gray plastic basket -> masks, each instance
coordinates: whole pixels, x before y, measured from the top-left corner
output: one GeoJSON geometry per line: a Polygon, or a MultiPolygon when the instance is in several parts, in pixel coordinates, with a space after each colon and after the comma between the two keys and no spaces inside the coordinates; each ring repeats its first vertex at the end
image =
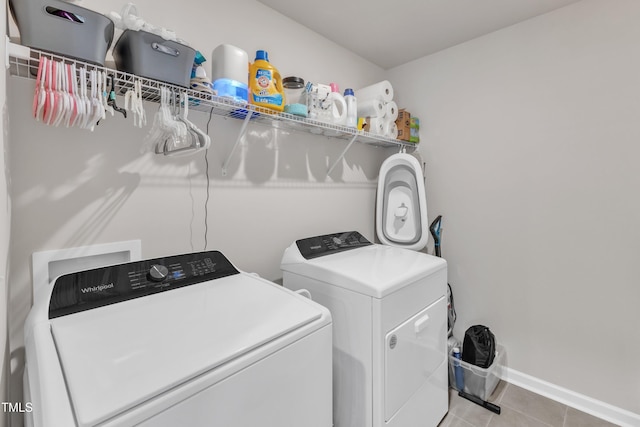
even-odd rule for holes
{"type": "Polygon", "coordinates": [[[9,0],[10,9],[18,27],[22,45],[99,65],[104,65],[106,54],[113,40],[114,30],[114,24],[109,18],[91,10],[58,0],[9,0]]]}
{"type": "Polygon", "coordinates": [[[116,66],[118,70],[144,77],[186,87],[190,87],[190,79],[196,51],[188,46],[172,41],[166,40],[157,35],[143,31],[125,30],[114,46],[113,55],[116,66]]]}

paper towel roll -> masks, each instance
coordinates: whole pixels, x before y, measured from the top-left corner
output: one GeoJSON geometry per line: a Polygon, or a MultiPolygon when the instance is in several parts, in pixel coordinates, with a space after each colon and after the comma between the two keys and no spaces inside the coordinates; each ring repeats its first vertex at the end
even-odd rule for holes
{"type": "Polygon", "coordinates": [[[368,130],[366,130],[370,133],[377,135],[384,135],[384,127],[386,122],[383,118],[375,117],[367,117],[368,130]]]}
{"type": "Polygon", "coordinates": [[[358,102],[371,100],[374,99],[378,99],[384,102],[392,102],[394,94],[393,88],[389,81],[385,80],[378,83],[356,90],[355,95],[358,102]]]}
{"type": "Polygon", "coordinates": [[[387,121],[385,124],[384,129],[384,136],[389,137],[387,138],[397,139],[398,135],[398,129],[396,123],[391,121],[387,121]]]}
{"type": "Polygon", "coordinates": [[[357,113],[358,117],[383,117],[386,111],[382,101],[373,99],[361,101],[357,98],[357,113]]]}
{"type": "Polygon", "coordinates": [[[396,103],[392,101],[385,104],[384,105],[386,113],[385,114],[385,118],[390,121],[393,122],[398,118],[398,108],[396,103]]]}

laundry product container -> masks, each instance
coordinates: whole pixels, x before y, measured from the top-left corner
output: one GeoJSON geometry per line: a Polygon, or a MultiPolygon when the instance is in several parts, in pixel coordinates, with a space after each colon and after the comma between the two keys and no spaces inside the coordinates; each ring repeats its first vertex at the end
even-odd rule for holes
{"type": "Polygon", "coordinates": [[[19,29],[22,45],[99,65],[104,65],[106,54],[113,40],[114,30],[114,24],[109,18],[97,12],[65,2],[57,0],[9,0],[9,7],[19,29]]]}
{"type": "Polygon", "coordinates": [[[498,345],[496,349],[496,354],[493,363],[487,368],[482,368],[455,358],[452,353],[449,356],[449,373],[450,383],[453,388],[460,391],[454,376],[456,371],[455,366],[462,366],[464,392],[478,397],[483,400],[487,400],[491,395],[495,389],[501,377],[505,361],[505,352],[504,347],[498,345]]]}
{"type": "Polygon", "coordinates": [[[113,55],[117,69],[122,71],[151,79],[157,80],[184,87],[189,87],[191,74],[196,51],[190,47],[176,42],[164,39],[158,35],[143,31],[125,30],[114,46],[113,55]]]}

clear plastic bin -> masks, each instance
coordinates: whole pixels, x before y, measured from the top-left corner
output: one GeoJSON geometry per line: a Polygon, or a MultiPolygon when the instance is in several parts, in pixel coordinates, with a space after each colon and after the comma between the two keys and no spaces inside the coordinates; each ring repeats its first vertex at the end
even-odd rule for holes
{"type": "Polygon", "coordinates": [[[452,354],[449,355],[449,377],[451,387],[460,391],[456,383],[455,374],[455,367],[458,363],[462,368],[464,383],[463,387],[465,392],[478,397],[483,400],[487,400],[491,395],[495,389],[501,377],[505,361],[505,351],[503,347],[498,345],[496,349],[496,354],[492,365],[487,368],[481,368],[458,359],[454,358],[452,354]]]}

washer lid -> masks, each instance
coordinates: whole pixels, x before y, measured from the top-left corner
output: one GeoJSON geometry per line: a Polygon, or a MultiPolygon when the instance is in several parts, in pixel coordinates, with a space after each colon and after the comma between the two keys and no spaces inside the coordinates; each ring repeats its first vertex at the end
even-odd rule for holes
{"type": "Polygon", "coordinates": [[[282,271],[294,273],[377,298],[381,298],[409,284],[433,274],[438,271],[446,268],[446,263],[444,259],[406,249],[376,244],[364,246],[311,259],[305,259],[300,253],[298,246],[294,243],[285,253],[281,266],[282,271]]]}
{"type": "Polygon", "coordinates": [[[319,319],[323,313],[320,307],[272,283],[243,273],[223,278],[56,318],[50,321],[54,339],[79,426],[92,426],[111,418],[207,371],[249,352],[266,343],[319,319]]]}

